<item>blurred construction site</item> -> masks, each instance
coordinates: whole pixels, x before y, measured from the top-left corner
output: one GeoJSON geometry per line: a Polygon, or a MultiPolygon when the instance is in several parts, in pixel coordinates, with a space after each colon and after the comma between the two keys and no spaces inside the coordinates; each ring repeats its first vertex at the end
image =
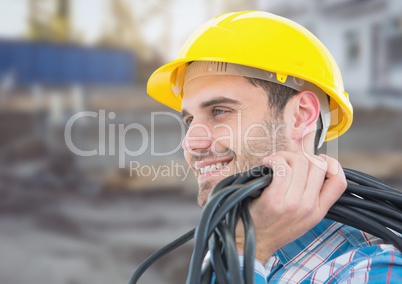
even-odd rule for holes
{"type": "MultiPolygon", "coordinates": [[[[146,93],[146,80],[153,71],[174,57],[183,41],[203,22],[223,12],[255,9],[267,11],[292,19],[306,27],[322,40],[334,56],[342,72],[346,89],[354,107],[354,121],[350,130],[338,140],[327,144],[322,151],[338,158],[343,166],[366,172],[402,190],[402,2],[398,0],[307,0],[233,1],[137,0],[0,0],[0,251],[0,282],[9,284],[30,283],[72,284],[91,283],[125,283],[134,269],[146,256],[197,225],[201,212],[196,203],[197,186],[185,163],[180,146],[183,135],[182,125],[174,112],[149,98],[146,93]]],[[[144,283],[184,283],[192,248],[190,243],[157,263],[144,276],[144,283]]]]}

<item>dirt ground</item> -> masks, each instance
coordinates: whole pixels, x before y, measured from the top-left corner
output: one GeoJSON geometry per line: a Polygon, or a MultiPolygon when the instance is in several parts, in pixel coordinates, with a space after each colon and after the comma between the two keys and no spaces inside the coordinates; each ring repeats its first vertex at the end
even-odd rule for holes
{"type": "MultiPolygon", "coordinates": [[[[0,203],[0,283],[9,284],[31,283],[36,284],[73,284],[96,283],[100,284],[127,283],[131,274],[138,264],[153,252],[197,225],[201,211],[196,204],[195,198],[176,192],[142,194],[101,194],[93,196],[71,191],[59,191],[39,190],[28,192],[14,188],[13,190],[2,189],[0,203]]],[[[193,243],[189,243],[160,260],[143,275],[141,283],[184,283],[193,243]]]]}

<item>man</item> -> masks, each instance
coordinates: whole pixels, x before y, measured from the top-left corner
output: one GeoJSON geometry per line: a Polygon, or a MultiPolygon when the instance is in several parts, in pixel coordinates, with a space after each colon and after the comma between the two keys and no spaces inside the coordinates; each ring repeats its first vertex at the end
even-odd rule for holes
{"type": "MultiPolygon", "coordinates": [[[[202,207],[206,204],[210,192],[217,183],[229,175],[263,164],[274,169],[273,181],[252,204],[250,209],[256,230],[256,246],[255,275],[256,283],[298,282],[331,283],[394,283],[402,281],[402,255],[395,247],[375,237],[351,227],[323,218],[346,188],[346,181],[341,167],[336,160],[324,155],[317,155],[317,148],[326,140],[335,139],[346,131],[351,125],[353,113],[339,70],[334,60],[322,43],[304,28],[289,20],[265,12],[248,11],[222,15],[208,22],[195,32],[183,46],[176,60],[161,67],[149,78],[148,93],[157,100],[181,112],[188,130],[182,144],[186,160],[196,175],[199,186],[198,203],[202,207]]],[[[236,231],[236,239],[240,260],[244,239],[242,229],[236,231]]]]}

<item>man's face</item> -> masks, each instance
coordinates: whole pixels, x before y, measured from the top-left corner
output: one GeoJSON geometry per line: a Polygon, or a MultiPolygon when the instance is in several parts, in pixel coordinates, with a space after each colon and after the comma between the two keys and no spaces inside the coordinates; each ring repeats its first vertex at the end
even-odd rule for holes
{"type": "Polygon", "coordinates": [[[268,106],[267,94],[262,88],[251,85],[244,77],[238,76],[202,76],[191,80],[185,85],[182,106],[182,112],[183,120],[189,127],[182,144],[185,158],[195,173],[199,186],[198,203],[202,208],[207,201],[210,192],[219,181],[235,173],[249,170],[255,166],[262,165],[261,160],[276,151],[286,149],[286,141],[284,137],[284,124],[281,118],[274,117],[268,106]]]}

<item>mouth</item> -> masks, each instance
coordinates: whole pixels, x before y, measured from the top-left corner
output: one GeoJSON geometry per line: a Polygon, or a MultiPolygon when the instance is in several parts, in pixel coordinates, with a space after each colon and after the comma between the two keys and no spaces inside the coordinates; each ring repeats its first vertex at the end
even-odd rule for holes
{"type": "Polygon", "coordinates": [[[228,164],[234,159],[232,158],[227,158],[225,159],[220,160],[206,161],[196,162],[194,165],[194,169],[196,170],[197,176],[205,176],[210,175],[213,173],[219,172],[219,171],[228,166],[228,164]]]}

